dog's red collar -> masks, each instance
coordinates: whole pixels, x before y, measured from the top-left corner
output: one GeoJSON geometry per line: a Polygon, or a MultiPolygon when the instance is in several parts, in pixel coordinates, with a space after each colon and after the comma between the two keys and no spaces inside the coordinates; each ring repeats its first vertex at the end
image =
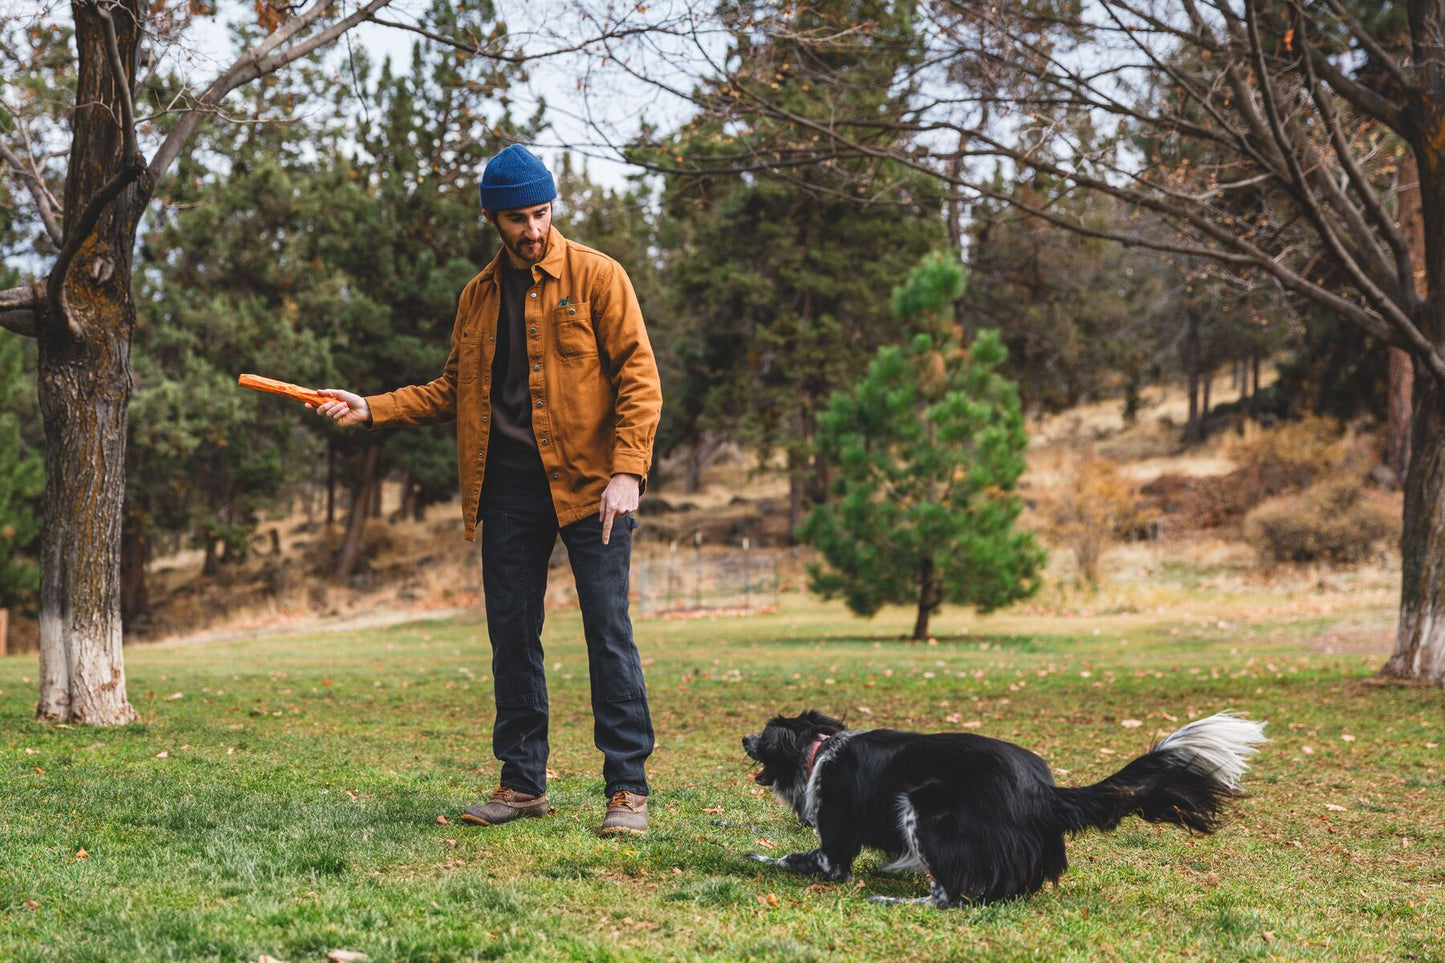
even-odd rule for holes
{"type": "Polygon", "coordinates": [[[818,753],[821,747],[828,737],[827,735],[821,735],[816,738],[809,751],[805,774],[805,778],[809,777],[813,771],[818,753]]]}

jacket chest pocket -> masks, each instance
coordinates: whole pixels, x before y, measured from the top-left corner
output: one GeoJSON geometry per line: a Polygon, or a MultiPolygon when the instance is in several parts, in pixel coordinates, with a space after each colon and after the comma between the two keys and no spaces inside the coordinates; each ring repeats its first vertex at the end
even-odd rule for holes
{"type": "Polygon", "coordinates": [[[476,381],[482,365],[483,351],[483,344],[480,338],[464,338],[458,342],[458,361],[457,378],[460,383],[471,383],[476,381]]]}
{"type": "Polygon", "coordinates": [[[558,306],[553,313],[553,328],[556,355],[564,361],[572,361],[596,357],[598,353],[596,337],[591,322],[590,304],[586,302],[558,306]]]}

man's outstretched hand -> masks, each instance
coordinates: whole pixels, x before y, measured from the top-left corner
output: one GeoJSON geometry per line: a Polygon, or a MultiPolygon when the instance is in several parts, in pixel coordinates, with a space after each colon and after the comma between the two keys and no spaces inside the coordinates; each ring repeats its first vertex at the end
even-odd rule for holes
{"type": "MultiPolygon", "coordinates": [[[[339,389],[319,389],[319,393],[335,400],[314,406],[319,415],[331,418],[338,426],[347,427],[370,424],[371,413],[365,399],[357,394],[339,389]]],[[[308,408],[314,407],[308,404],[308,408]]]]}
{"type": "Polygon", "coordinates": [[[602,541],[604,545],[609,543],[613,522],[616,517],[636,510],[640,500],[640,479],[634,474],[615,474],[611,478],[602,495],[598,514],[602,524],[602,541]]]}

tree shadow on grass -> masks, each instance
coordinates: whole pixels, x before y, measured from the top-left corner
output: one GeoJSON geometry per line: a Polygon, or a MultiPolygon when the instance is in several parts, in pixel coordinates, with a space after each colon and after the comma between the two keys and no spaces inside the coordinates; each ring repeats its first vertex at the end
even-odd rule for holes
{"type": "Polygon", "coordinates": [[[879,633],[871,634],[828,635],[810,638],[782,638],[771,640],[769,644],[781,646],[813,646],[821,644],[847,646],[882,644],[903,651],[949,650],[1004,651],[1019,653],[1048,653],[1065,651],[1071,643],[1073,637],[1063,635],[1025,634],[954,634],[931,636],[930,642],[919,642],[906,635],[879,633]]]}

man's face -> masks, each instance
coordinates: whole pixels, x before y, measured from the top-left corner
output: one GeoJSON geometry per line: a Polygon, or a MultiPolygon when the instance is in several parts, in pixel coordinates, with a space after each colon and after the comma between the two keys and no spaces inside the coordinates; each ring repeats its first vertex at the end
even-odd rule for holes
{"type": "Polygon", "coordinates": [[[506,210],[498,212],[485,212],[487,218],[497,230],[503,244],[509,252],[514,263],[519,266],[535,264],[541,260],[546,252],[552,217],[552,206],[549,202],[535,207],[506,210]]]}

